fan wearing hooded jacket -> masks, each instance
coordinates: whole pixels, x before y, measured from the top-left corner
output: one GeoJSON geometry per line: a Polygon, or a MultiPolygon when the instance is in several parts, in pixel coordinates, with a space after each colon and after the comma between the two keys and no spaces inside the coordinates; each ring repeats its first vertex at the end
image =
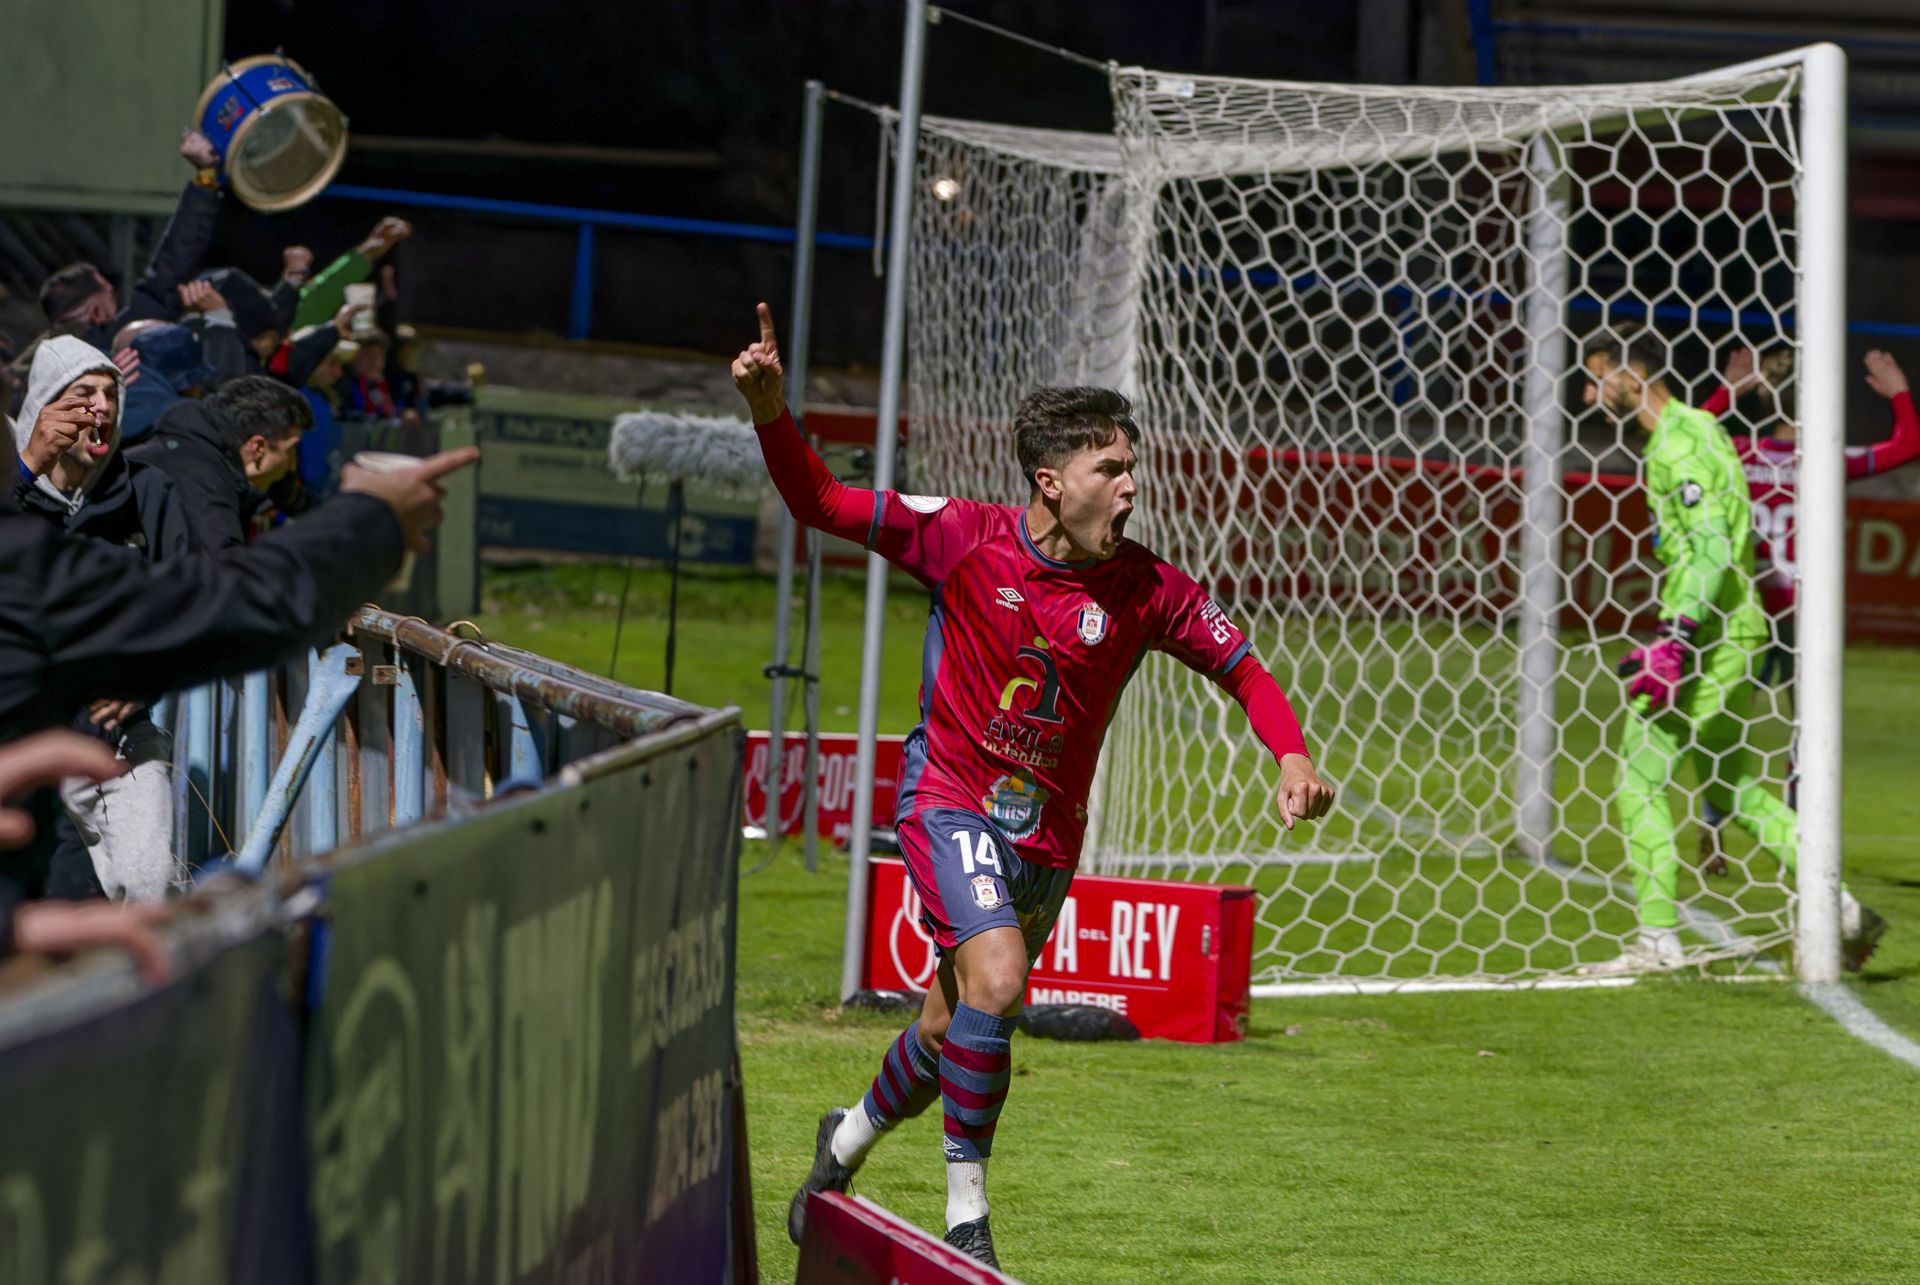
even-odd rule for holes
{"type": "MultiPolygon", "coordinates": [[[[138,548],[149,563],[195,550],[184,507],[163,470],[125,458],[119,450],[124,380],[118,367],[103,353],[73,336],[56,336],[40,344],[30,368],[27,392],[13,433],[19,460],[12,495],[19,509],[73,534],[138,548]]],[[[60,787],[71,830],[62,827],[50,877],[63,894],[89,891],[88,870],[107,894],[151,901],[162,897],[176,876],[173,848],[173,780],[170,737],[136,703],[101,700],[78,722],[81,730],[104,736],[130,766],[124,775],[102,782],[73,777],[60,787]]]]}

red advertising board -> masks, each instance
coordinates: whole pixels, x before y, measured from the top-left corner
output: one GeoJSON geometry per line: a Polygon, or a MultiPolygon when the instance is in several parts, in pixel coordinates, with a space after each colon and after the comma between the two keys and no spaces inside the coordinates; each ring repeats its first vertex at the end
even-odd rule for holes
{"type": "MultiPolygon", "coordinates": [[[[1144,1037],[1201,1043],[1244,1039],[1248,1005],[1254,899],[1251,888],[1080,875],[1074,879],[1054,931],[1030,974],[1027,1004],[1083,1004],[1108,1008],[1128,1018],[1144,1037]]],[[[870,868],[864,989],[925,991],[938,963],[935,945],[920,921],[921,904],[900,860],[874,859],[870,868]]]]}
{"type": "Polygon", "coordinates": [[[1019,1285],[1010,1277],[973,1259],[875,1203],[858,1196],[827,1192],[809,1196],[805,1228],[795,1285],[1019,1285]]]}
{"type": "MultiPolygon", "coordinates": [[[[818,794],[818,833],[822,837],[843,846],[848,840],[856,772],[856,735],[849,733],[833,733],[820,735],[818,794]]],[[[804,774],[805,742],[803,734],[788,732],[781,770],[781,827],[784,835],[800,836],[804,819],[801,785],[804,774]]],[[[893,817],[904,742],[903,736],[879,736],[876,745],[876,773],[873,814],[877,824],[890,824],[893,817]]],[[[752,731],[747,739],[744,811],[747,824],[759,825],[764,819],[766,758],[770,737],[767,731],[752,731]]]]}

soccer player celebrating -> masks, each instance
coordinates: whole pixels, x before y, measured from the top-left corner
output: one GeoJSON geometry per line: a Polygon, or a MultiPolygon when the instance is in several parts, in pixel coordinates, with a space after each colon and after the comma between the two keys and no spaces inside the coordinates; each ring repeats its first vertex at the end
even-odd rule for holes
{"type": "MultiPolygon", "coordinates": [[[[1791,686],[1797,565],[1795,560],[1793,528],[1797,487],[1796,431],[1793,422],[1783,414],[1765,435],[1731,437],[1744,467],[1751,495],[1756,537],[1756,560],[1762,604],[1773,624],[1774,640],[1760,674],[1760,681],[1779,680],[1791,686]]],[[[1891,405],[1892,435],[1872,445],[1846,448],[1846,477],[1851,481],[1888,472],[1920,458],[1920,422],[1904,371],[1890,354],[1876,349],[1865,354],[1866,384],[1891,405]]],[[[1742,345],[1730,355],[1722,375],[1724,383],[1700,408],[1721,417],[1745,394],[1761,385],[1777,393],[1793,370],[1792,350],[1775,350],[1756,363],[1754,351],[1742,345]]],[[[1719,834],[1727,816],[1708,801],[1704,808],[1707,824],[1701,832],[1700,865],[1705,874],[1723,874],[1727,870],[1719,834]]],[[[1869,912],[1868,931],[1857,934],[1870,952],[1883,930],[1869,912]]],[[[1794,803],[1794,780],[1790,766],[1787,802],[1794,803]]]]}
{"type": "MultiPolygon", "coordinates": [[[[1670,969],[1685,963],[1678,936],[1678,852],[1666,788],[1680,753],[1689,752],[1708,798],[1792,872],[1797,856],[1797,817],[1759,781],[1743,733],[1758,661],[1770,637],[1756,582],[1752,506],[1739,455],[1715,416],[1680,402],[1660,375],[1666,364],[1665,342],[1649,330],[1624,339],[1609,334],[1588,345],[1582,361],[1591,379],[1584,396],[1623,423],[1636,423],[1648,436],[1644,459],[1645,485],[1658,532],[1656,554],[1665,567],[1658,596],[1661,620],[1658,639],[1629,653],[1620,673],[1630,679],[1628,709],[1620,734],[1615,802],[1626,839],[1641,923],[1640,936],[1615,960],[1582,967],[1583,976],[1615,976],[1670,969]]],[[[1850,967],[1858,968],[1865,910],[1842,888],[1844,948],[1850,967]]]]}
{"type": "Polygon", "coordinates": [[[845,1189],[880,1134],[940,1100],[949,1195],[946,1242],[997,1266],[988,1221],[985,1170],[1010,1079],[1010,1039],[1030,968],[1053,927],[1079,857],[1098,752],[1120,693],[1146,649],[1159,649],[1212,678],[1238,701],[1280,768],[1278,810],[1285,827],[1326,814],[1335,796],[1316,771],[1289,703],[1246,639],[1197,583],[1123,535],[1134,505],[1137,428],[1124,395],[1099,388],[1040,388],[1027,395],[1016,412],[1012,442],[1032,490],[1024,507],[848,488],[832,476],[799,434],[782,395],[782,369],[770,311],[758,307],[760,337],[732,363],[732,377],[748,403],[775,486],[798,522],[864,544],[933,589],[922,666],[921,721],[908,738],[895,818],[899,842],[942,960],[918,1020],[891,1042],[870,1088],[856,1104],[821,1117],[812,1169],[789,1207],[788,1232],[800,1242],[809,1192],[845,1189]]]}

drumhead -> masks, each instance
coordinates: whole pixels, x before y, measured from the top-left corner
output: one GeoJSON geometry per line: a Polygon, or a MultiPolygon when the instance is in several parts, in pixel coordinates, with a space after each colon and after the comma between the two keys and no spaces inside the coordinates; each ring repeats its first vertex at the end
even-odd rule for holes
{"type": "Polygon", "coordinates": [[[235,194],[252,207],[265,211],[286,209],[310,199],[330,182],[344,161],[347,136],[346,121],[332,101],[311,92],[278,97],[240,123],[226,157],[227,176],[235,194]]]}

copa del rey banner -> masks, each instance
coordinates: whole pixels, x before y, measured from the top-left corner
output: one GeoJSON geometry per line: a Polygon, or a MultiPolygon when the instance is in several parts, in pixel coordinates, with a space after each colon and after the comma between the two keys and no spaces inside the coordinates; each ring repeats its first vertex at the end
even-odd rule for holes
{"type": "MultiPolygon", "coordinates": [[[[851,733],[827,733],[820,736],[818,787],[818,832],[821,837],[843,846],[848,840],[856,775],[856,735],[851,733]]],[[[801,733],[787,732],[780,779],[780,819],[783,834],[799,837],[804,823],[802,789],[805,755],[805,740],[801,733]]],[[[892,825],[905,737],[881,735],[877,738],[874,800],[872,814],[877,824],[892,825]]],[[[745,822],[758,826],[764,817],[766,757],[771,736],[765,731],[753,731],[748,734],[745,789],[743,794],[745,822]]]]}
{"type": "MultiPolygon", "coordinates": [[[[1251,888],[1077,875],[1053,932],[1030,976],[1027,1004],[1082,1004],[1108,1008],[1128,1018],[1143,1036],[1189,1042],[1225,1042],[1245,1038],[1254,901],[1251,888]]],[[[866,962],[862,984],[866,989],[926,991],[939,961],[934,943],[921,922],[921,904],[900,860],[874,859],[870,867],[866,962]]]]}

